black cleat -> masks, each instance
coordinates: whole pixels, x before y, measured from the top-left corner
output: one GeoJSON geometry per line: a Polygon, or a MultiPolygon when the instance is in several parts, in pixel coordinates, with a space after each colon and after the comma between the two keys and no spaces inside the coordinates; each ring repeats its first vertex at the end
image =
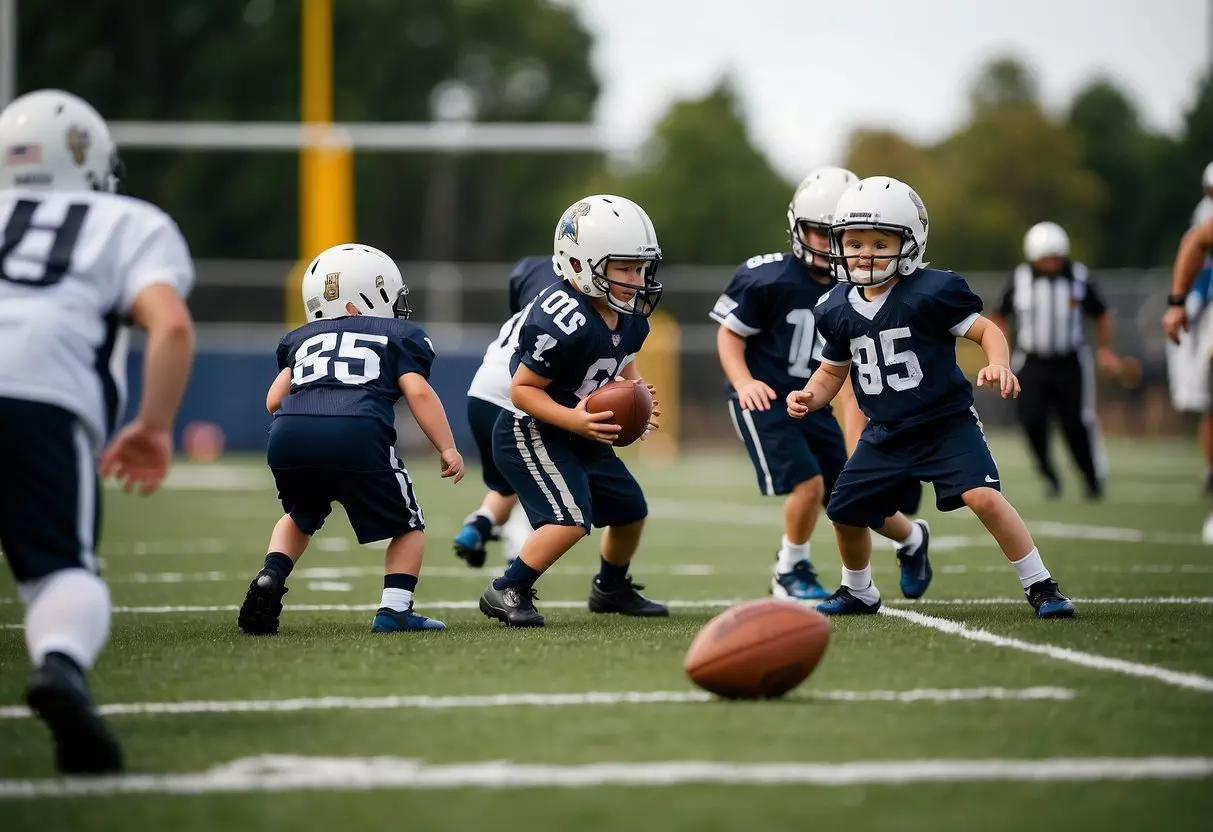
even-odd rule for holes
{"type": "Polygon", "coordinates": [[[510,627],[543,627],[545,623],[544,616],[535,608],[534,601],[538,596],[534,587],[512,586],[497,590],[491,582],[482,595],[478,606],[485,616],[496,619],[510,627]]]}
{"type": "Polygon", "coordinates": [[[1060,592],[1057,582],[1050,578],[1036,582],[1025,590],[1027,599],[1035,611],[1038,618],[1071,618],[1077,609],[1071,600],[1060,592]]]}
{"type": "Polygon", "coordinates": [[[283,610],[282,597],[289,591],[278,574],[272,570],[262,569],[254,578],[250,584],[238,616],[238,626],[244,633],[252,635],[269,635],[279,633],[279,618],[283,610]]]}
{"type": "Polygon", "coordinates": [[[51,732],[55,750],[55,766],[62,774],[100,774],[120,771],[123,766],[123,754],[120,746],[98,713],[81,671],[71,659],[56,653],[50,653],[41,667],[33,672],[26,690],[26,701],[31,710],[46,723],[51,732]]]}
{"type": "Polygon", "coordinates": [[[596,575],[592,580],[588,606],[590,613],[617,613],[628,616],[649,617],[664,617],[669,615],[668,607],[647,598],[639,590],[645,588],[643,584],[635,583],[629,574],[623,582],[614,587],[603,587],[596,575]]]}

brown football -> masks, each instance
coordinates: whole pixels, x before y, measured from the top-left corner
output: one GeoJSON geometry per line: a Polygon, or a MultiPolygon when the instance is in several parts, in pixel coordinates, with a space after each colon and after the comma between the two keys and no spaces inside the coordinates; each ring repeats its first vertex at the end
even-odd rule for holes
{"type": "Polygon", "coordinates": [[[652,414],[653,401],[650,392],[644,383],[625,380],[616,380],[607,383],[590,394],[586,403],[586,410],[591,413],[606,411],[614,412],[610,423],[619,425],[622,429],[614,443],[615,448],[627,446],[638,440],[645,432],[652,414]]]}
{"type": "Polygon", "coordinates": [[[828,644],[831,629],[827,618],[813,609],[797,602],[766,598],[738,604],[714,617],[695,636],[686,655],[684,667],[691,680],[704,689],[729,699],[775,698],[787,693],[806,679],[821,660],[828,644]]]}

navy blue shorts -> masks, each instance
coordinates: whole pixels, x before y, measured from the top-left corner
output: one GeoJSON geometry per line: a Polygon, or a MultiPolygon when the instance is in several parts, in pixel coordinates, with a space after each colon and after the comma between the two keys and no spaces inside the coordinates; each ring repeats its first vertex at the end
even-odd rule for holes
{"type": "Polygon", "coordinates": [[[303,534],[312,535],[321,528],[335,501],[343,507],[360,544],[393,538],[411,531],[424,531],[424,515],[417,501],[411,478],[394,451],[395,431],[375,419],[364,417],[291,415],[276,417],[270,427],[267,459],[275,479],[283,508],[303,534]]]}
{"type": "Polygon", "coordinates": [[[796,486],[819,475],[823,477],[827,498],[847,460],[845,443],[840,426],[829,410],[817,411],[798,421],[789,416],[781,400],[773,402],[769,411],[751,411],[743,409],[735,398],[726,403],[736,430],[755,468],[759,490],[763,495],[782,495],[790,493],[796,486]]]}
{"type": "Polygon", "coordinates": [[[81,422],[72,413],[54,405],[0,397],[0,457],[3,461],[3,473],[0,477],[0,546],[17,583],[31,582],[65,569],[84,569],[96,573],[95,547],[99,531],[100,506],[96,461],[91,441],[81,422]]]}
{"type": "Polygon", "coordinates": [[[506,411],[496,404],[473,396],[468,396],[467,415],[470,428],[479,452],[483,482],[490,490],[507,497],[512,496],[515,492],[497,466],[493,454],[493,431],[497,418],[506,411]]]}
{"type": "Polygon", "coordinates": [[[584,439],[529,417],[503,411],[494,428],[493,447],[496,465],[516,492],[533,528],[551,524],[589,528],[626,525],[647,517],[647,504],[640,486],[610,446],[584,439]]]}
{"type": "Polygon", "coordinates": [[[878,527],[903,506],[909,491],[922,481],[934,484],[937,508],[941,511],[952,511],[964,505],[962,495],[973,488],[988,487],[1000,491],[1000,475],[975,411],[968,411],[920,426],[875,445],[863,438],[838,479],[828,505],[827,514],[833,522],[856,527],[878,527]]]}

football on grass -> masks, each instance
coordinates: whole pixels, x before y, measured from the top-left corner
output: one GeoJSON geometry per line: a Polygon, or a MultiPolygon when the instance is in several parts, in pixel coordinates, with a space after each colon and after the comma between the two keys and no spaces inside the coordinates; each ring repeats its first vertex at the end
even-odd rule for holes
{"type": "Polygon", "coordinates": [[[722,697],[733,699],[775,698],[783,695],[805,680],[821,660],[829,641],[830,625],[826,617],[813,609],[796,602],[767,598],[742,603],[717,615],[700,630],[690,645],[684,664],[688,676],[699,686],[722,697]]]}
{"type": "Polygon", "coordinates": [[[610,411],[614,414],[609,423],[620,425],[622,429],[614,443],[614,447],[625,447],[637,441],[644,433],[652,416],[653,400],[646,384],[627,380],[616,380],[607,383],[589,395],[586,405],[587,411],[592,413],[610,411]]]}

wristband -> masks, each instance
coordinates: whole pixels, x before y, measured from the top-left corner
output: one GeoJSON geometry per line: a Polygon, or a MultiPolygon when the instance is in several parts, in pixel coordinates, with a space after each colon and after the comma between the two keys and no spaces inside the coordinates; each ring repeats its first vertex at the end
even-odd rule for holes
{"type": "Polygon", "coordinates": [[[1171,307],[1181,307],[1185,305],[1186,301],[1186,296],[1184,295],[1169,294],[1167,297],[1167,304],[1171,307]]]}

